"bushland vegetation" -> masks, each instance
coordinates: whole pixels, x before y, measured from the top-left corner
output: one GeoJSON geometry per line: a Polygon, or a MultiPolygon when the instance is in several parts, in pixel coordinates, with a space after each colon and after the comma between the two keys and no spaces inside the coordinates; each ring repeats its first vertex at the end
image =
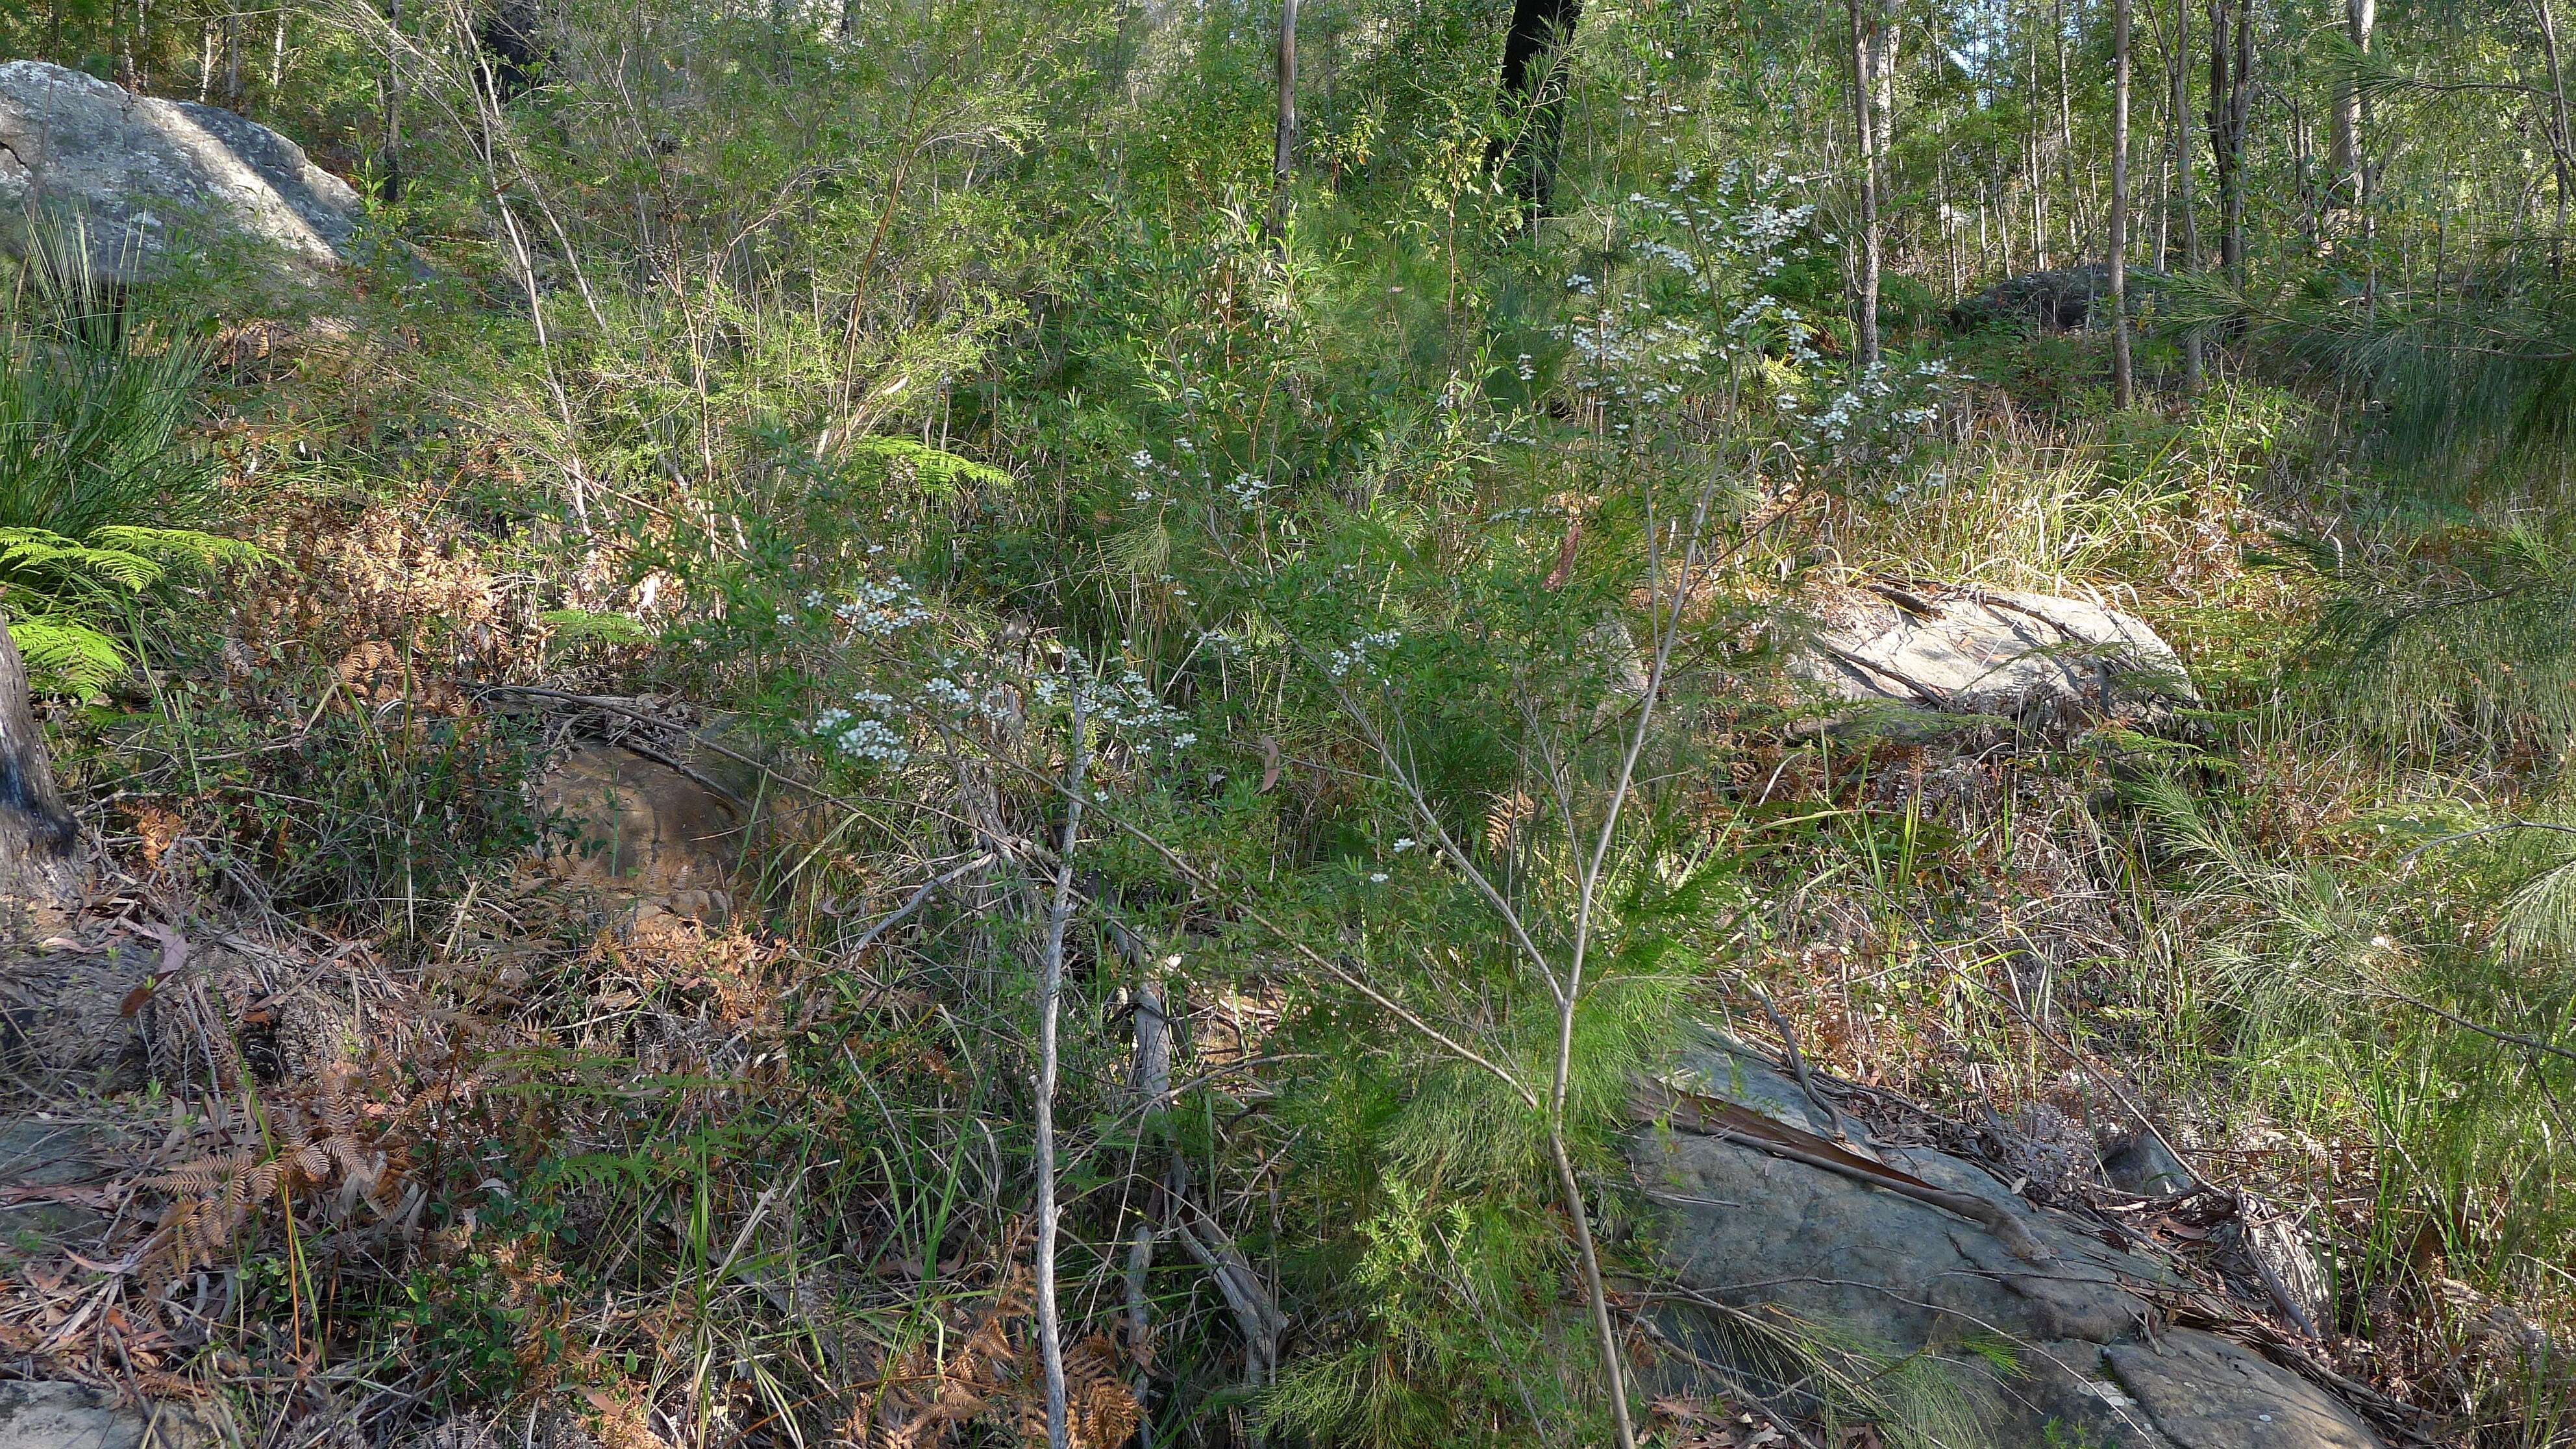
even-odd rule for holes
{"type": "MultiPolygon", "coordinates": [[[[0,1330],[10,1356],[220,1396],[247,1442],[721,1444],[1754,1444],[1825,1431],[1764,1395],[1654,1398],[1637,1326],[1658,1281],[1621,1156],[1634,1076],[1705,1022],[1968,1122],[2093,1124],[2146,1107],[2200,1174],[2298,1214],[2331,1281],[2320,1351],[2461,1446],[2576,1443],[2576,798],[2576,279],[2566,274],[2572,145],[2553,2],[2336,9],[2295,0],[1164,3],[1069,0],[552,0],[539,4],[39,0],[0,15],[0,49],[253,115],[361,186],[376,251],[302,315],[227,316],[221,287],[104,289],[40,246],[11,281],[0,339],[0,585],[73,808],[137,919],[234,920],[358,1005],[301,1055],[207,1027],[179,1079],[95,1083],[83,1109],[163,1141],[150,1270],[102,1280],[21,1252],[0,1330]],[[2131,610],[2175,644],[2200,693],[2181,719],[2038,731],[1923,712],[1853,722],[1795,676],[1821,599],[1861,578],[2048,592],[2131,610]],[[764,840],[731,910],[619,912],[541,868],[541,778],[577,726],[676,756],[711,741],[764,840]],[[1986,289],[2106,261],[2074,327],[1986,289]]],[[[1890,1371],[1798,1397],[1858,1442],[1943,1442],[1890,1371]]],[[[1852,1377],[1826,1336],[1808,1378],[1852,1377]]]]}

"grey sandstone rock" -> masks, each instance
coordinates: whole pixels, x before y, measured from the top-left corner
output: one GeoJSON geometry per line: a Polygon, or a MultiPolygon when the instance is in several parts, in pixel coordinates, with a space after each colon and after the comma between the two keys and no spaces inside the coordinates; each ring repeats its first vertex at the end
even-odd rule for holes
{"type": "Polygon", "coordinates": [[[0,941],[0,1073],[47,1093],[80,1084],[102,1084],[144,1064],[140,1014],[126,1009],[130,995],[148,979],[156,960],[150,953],[128,947],[54,947],[0,941]]]}
{"type": "Polygon", "coordinates": [[[32,1246],[74,1246],[86,1251],[107,1225],[107,1217],[95,1195],[82,1191],[103,1184],[127,1155],[111,1134],[93,1125],[20,1111],[15,1120],[0,1124],[0,1265],[32,1246]]]}
{"type": "Polygon", "coordinates": [[[192,1406],[163,1403],[120,1401],[115,1394],[86,1385],[57,1382],[0,1382],[0,1449],[168,1449],[208,1449],[222,1441],[203,1412],[192,1406]]]}
{"type": "MultiPolygon", "coordinates": [[[[1964,327],[1992,321],[2027,321],[2044,330],[2061,331],[2107,324],[2107,302],[2111,289],[2107,264],[2096,262],[2070,268],[2030,272],[2004,279],[1952,309],[1952,325],[1964,327]]],[[[2132,266],[2127,277],[2130,311],[2137,311],[2144,297],[2164,284],[2162,273],[2132,266]]]]}
{"type": "Polygon", "coordinates": [[[273,130],[214,106],[138,96],[86,73],[23,59],[0,65],[0,232],[21,232],[30,208],[73,211],[83,218],[94,274],[123,282],[161,275],[183,254],[247,249],[290,276],[308,280],[337,266],[349,253],[360,199],[347,184],[311,162],[300,148],[273,130]]]}
{"type": "MultiPolygon", "coordinates": [[[[1939,1388],[1923,1395],[1942,1422],[1990,1449],[2086,1444],[2134,1449],[2376,1449],[2383,1441],[2343,1403],[2298,1374],[2214,1333],[2165,1325],[2153,1298],[2181,1286],[2167,1267],[2107,1246],[2073,1217],[2031,1206],[1972,1163],[1937,1151],[1880,1144],[1849,1123],[1853,1150],[1949,1192],[1982,1198],[2018,1218],[2050,1253],[2046,1263],[2018,1258],[1981,1225],[1918,1200],[1723,1138],[1656,1126],[1631,1137],[1628,1152],[1647,1206],[1648,1238],[1670,1292],[1656,1311],[1656,1326],[1679,1351],[1659,1364],[1657,1389],[1684,1392],[1797,1378],[1762,1360],[1755,1323],[1865,1349],[1881,1358],[1931,1366],[1939,1388]]],[[[1805,1132],[1816,1131],[1798,1088],[1756,1055],[1721,1039],[1689,1048],[1671,1081],[1805,1132]]]]}
{"type": "Polygon", "coordinates": [[[2161,1197],[2188,1191],[2195,1185],[2190,1169],[2153,1134],[2136,1130],[2103,1149],[2100,1159],[2105,1178],[2113,1187],[2145,1197],[2161,1197]]]}
{"type": "Polygon", "coordinates": [[[1815,607],[1823,627],[1791,658],[1791,674],[1856,705],[1999,717],[2031,724],[2126,714],[2157,715],[2199,699],[2177,654],[2135,615],[2093,603],[2048,595],[1993,589],[1914,587],[1872,580],[1832,596],[1815,607]]]}

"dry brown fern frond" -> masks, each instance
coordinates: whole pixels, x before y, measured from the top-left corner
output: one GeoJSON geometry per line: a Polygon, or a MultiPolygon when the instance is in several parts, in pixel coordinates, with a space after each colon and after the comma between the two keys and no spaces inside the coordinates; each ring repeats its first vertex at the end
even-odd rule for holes
{"type": "MultiPolygon", "coordinates": [[[[1114,1449],[1132,1437],[1142,1416],[1142,1407],[1123,1375],[1124,1362],[1108,1336],[1095,1333],[1068,1347],[1063,1354],[1066,1384],[1068,1443],[1078,1449],[1114,1449]]],[[[1021,1436],[1033,1444],[1048,1442],[1044,1386],[1040,1381],[1032,1394],[1021,1394],[1021,1436]]]]}
{"type": "Polygon", "coordinates": [[[155,1233],[146,1263],[173,1278],[219,1259],[246,1217],[252,1194],[251,1180],[259,1165],[255,1153],[239,1150],[186,1163],[144,1180],[144,1187],[172,1198],[155,1233]]]}
{"type": "Polygon", "coordinates": [[[1014,1329],[1028,1315],[1031,1298],[1024,1271],[1013,1263],[991,1303],[978,1314],[970,1331],[944,1361],[934,1361],[929,1342],[918,1345],[904,1357],[891,1378],[883,1409],[891,1411],[893,1426],[878,1442],[886,1449],[918,1449],[944,1442],[950,1429],[983,1415],[1008,1390],[1015,1375],[1014,1329]]]}
{"type": "Polygon", "coordinates": [[[626,985],[646,998],[674,989],[703,1002],[709,1017],[730,1027],[778,1022],[780,952],[734,926],[712,927],[686,917],[664,913],[643,916],[626,929],[603,932],[592,947],[588,964],[627,979],[626,985]]]}
{"type": "MultiPolygon", "coordinates": [[[[978,1419],[1009,1426],[1028,1444],[1048,1443],[1047,1396],[1038,1355],[1021,1349],[1036,1309],[1027,1271],[1014,1263],[962,1342],[943,1362],[932,1363],[926,1344],[907,1354],[892,1377],[877,1418],[885,1432],[859,1441],[889,1449],[923,1449],[946,1442],[951,1430],[978,1419]]],[[[1115,1449],[1133,1434],[1144,1410],[1123,1377],[1124,1362],[1110,1337],[1096,1333],[1068,1347],[1064,1354],[1068,1441],[1076,1449],[1115,1449]]]]}
{"type": "Polygon", "coordinates": [[[272,1199],[315,1200],[336,1188],[338,1214],[345,1218],[363,1200],[385,1212],[399,1177],[386,1150],[369,1139],[359,1073],[343,1064],[326,1071],[309,1098],[310,1115],[292,1100],[275,1103],[267,1116],[272,1151],[220,1143],[212,1151],[143,1180],[145,1188],[171,1199],[148,1251],[147,1262],[174,1276],[216,1260],[261,1206],[272,1199]]]}

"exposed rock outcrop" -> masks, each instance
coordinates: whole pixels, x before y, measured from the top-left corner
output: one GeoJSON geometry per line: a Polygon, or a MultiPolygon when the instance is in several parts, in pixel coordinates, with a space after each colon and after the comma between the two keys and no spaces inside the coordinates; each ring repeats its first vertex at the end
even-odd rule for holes
{"type": "Polygon", "coordinates": [[[1792,674],[1855,704],[1999,717],[2034,724],[2124,715],[2159,716],[2199,698],[2176,652],[2143,621],[2123,611],[2075,599],[2005,590],[1924,586],[1874,580],[1826,599],[1815,611],[1823,626],[1790,661],[1792,674]]]}
{"type": "Polygon", "coordinates": [[[743,779],[735,763],[720,757],[689,760],[677,755],[647,755],[622,744],[599,742],[581,744],[550,766],[538,784],[536,810],[548,824],[547,868],[559,880],[594,890],[613,901],[713,922],[727,920],[735,910],[749,853],[756,844],[758,779],[743,779]]]}
{"type": "Polygon", "coordinates": [[[1656,1323],[1674,1349],[1659,1367],[1667,1388],[1771,1393],[1800,1408],[1804,1369],[1785,1374],[1781,1343],[1800,1337],[1927,1370],[1908,1379],[1911,1410],[1951,1441],[2010,1448],[2079,1443],[2140,1449],[2379,1449],[2383,1439],[2345,1403],[2317,1383],[2219,1331],[2228,1315],[2164,1265],[2105,1245],[2098,1225],[2029,1203],[1974,1163],[1936,1150],[1884,1143],[1847,1115],[1825,1124],[1798,1085],[1751,1051],[1719,1038],[1689,1049],[1666,1079],[1666,1119],[1631,1138],[1630,1158],[1647,1201],[1656,1258],[1676,1291],[1663,1296],[1656,1323]],[[1797,1158],[1804,1141],[1808,1158],[1850,1158],[1840,1171],[1797,1158]]]}
{"type": "MultiPolygon", "coordinates": [[[[1953,325],[1967,327],[1997,321],[2026,321],[2045,331],[2077,330],[2107,318],[2106,303],[2111,291],[2108,264],[2096,262],[2069,268],[2037,271],[2009,277],[1957,305],[1950,314],[1953,325]]],[[[2143,294],[2163,284],[2163,274],[2145,268],[2131,267],[2128,278],[2130,312],[2136,312],[2143,294]]]]}
{"type": "Polygon", "coordinates": [[[360,199],[346,183],[314,164],[297,145],[272,130],[219,107],[140,96],[84,73],[37,61],[0,63],[0,237],[22,231],[29,209],[75,213],[82,219],[94,276],[122,282],[160,275],[183,256],[247,251],[294,278],[311,279],[349,257],[360,199]]]}
{"type": "Polygon", "coordinates": [[[224,1442],[207,1415],[193,1405],[124,1401],[111,1392],[86,1385],[60,1382],[0,1382],[0,1449],[170,1449],[208,1449],[224,1442]]]}

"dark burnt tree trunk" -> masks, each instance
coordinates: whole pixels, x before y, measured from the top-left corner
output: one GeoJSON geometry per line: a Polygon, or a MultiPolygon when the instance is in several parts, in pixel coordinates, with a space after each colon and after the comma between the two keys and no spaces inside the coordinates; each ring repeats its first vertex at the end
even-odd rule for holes
{"type": "Polygon", "coordinates": [[[1515,0],[1501,65],[1501,83],[1510,129],[1489,148],[1488,161],[1498,165],[1532,216],[1545,215],[1550,204],[1561,142],[1565,52],[1581,16],[1582,0],[1515,0]]]}
{"type": "Polygon", "coordinates": [[[7,629],[5,615],[0,615],[0,901],[46,914],[70,908],[76,879],[75,849],[79,832],[56,787],[44,736],[32,713],[26,671],[7,629]]]}

